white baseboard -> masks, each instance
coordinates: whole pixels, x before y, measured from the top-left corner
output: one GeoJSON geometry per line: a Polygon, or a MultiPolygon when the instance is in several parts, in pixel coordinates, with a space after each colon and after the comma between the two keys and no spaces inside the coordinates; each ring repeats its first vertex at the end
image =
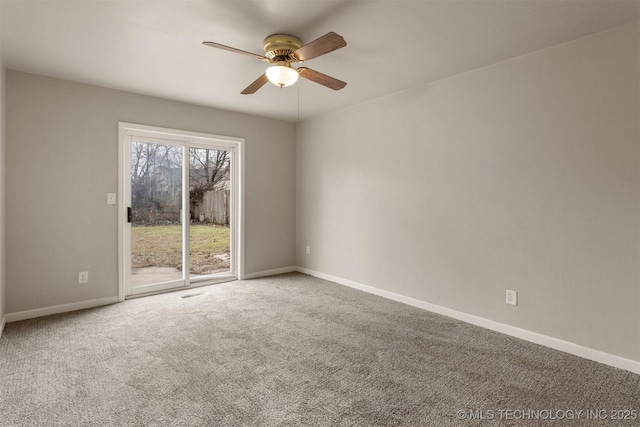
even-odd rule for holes
{"type": "Polygon", "coordinates": [[[635,373],[640,375],[640,362],[586,347],[570,342],[494,321],[409,297],[373,287],[349,280],[311,270],[299,266],[296,271],[353,288],[416,307],[502,333],[590,360],[635,373]]]}
{"type": "Polygon", "coordinates": [[[59,305],[11,313],[5,315],[6,322],[11,322],[35,318],[49,315],[62,313],[112,304],[120,301],[118,296],[114,296],[112,297],[108,297],[59,305]]]}
{"type": "Polygon", "coordinates": [[[271,276],[275,275],[288,273],[292,272],[299,271],[299,268],[295,266],[286,267],[268,270],[261,271],[247,274],[244,275],[244,279],[252,279],[271,276]]]}
{"type": "Polygon", "coordinates": [[[2,336],[3,330],[6,323],[6,315],[4,315],[0,321],[0,337],[2,336]]]}

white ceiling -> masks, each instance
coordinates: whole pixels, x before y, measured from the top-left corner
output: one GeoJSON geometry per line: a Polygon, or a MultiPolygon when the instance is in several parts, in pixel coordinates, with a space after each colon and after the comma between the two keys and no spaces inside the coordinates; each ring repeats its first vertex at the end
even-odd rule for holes
{"type": "Polygon", "coordinates": [[[640,0],[469,0],[414,1],[406,0],[360,1],[334,0],[174,0],[170,1],[102,0],[0,0],[2,53],[4,64],[8,68],[197,104],[292,121],[347,107],[611,28],[640,18],[640,0]],[[299,37],[305,43],[333,30],[343,36],[348,44],[345,48],[307,62],[306,66],[348,82],[346,88],[337,92],[303,79],[296,85],[282,90],[268,83],[254,95],[239,95],[243,89],[265,71],[266,64],[252,58],[200,45],[205,39],[263,55],[262,40],[272,33],[289,33],[299,37]]]}

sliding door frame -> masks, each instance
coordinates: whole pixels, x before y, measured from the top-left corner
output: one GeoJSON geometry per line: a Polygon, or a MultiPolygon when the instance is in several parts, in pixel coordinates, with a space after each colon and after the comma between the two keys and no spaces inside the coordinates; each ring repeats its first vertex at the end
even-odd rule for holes
{"type": "MultiPolygon", "coordinates": [[[[189,147],[200,148],[210,148],[208,144],[213,144],[223,149],[227,149],[232,152],[232,183],[230,214],[237,224],[232,224],[231,238],[232,264],[232,270],[235,270],[235,278],[242,280],[244,276],[244,192],[244,139],[240,138],[157,127],[123,122],[119,122],[118,127],[119,142],[118,151],[119,162],[118,179],[118,294],[120,302],[130,296],[126,285],[130,279],[131,267],[131,251],[127,215],[127,208],[130,202],[130,179],[126,179],[130,171],[126,167],[130,162],[130,145],[132,136],[155,140],[177,141],[183,143],[183,158],[188,159],[189,147]]],[[[183,202],[182,223],[187,225],[183,228],[183,251],[188,262],[189,253],[188,223],[190,219],[189,204],[189,191],[183,192],[183,202]]],[[[190,281],[186,262],[184,274],[186,286],[181,289],[215,283],[215,279],[190,281]]],[[[188,182],[188,169],[183,171],[183,185],[188,182]]]]}

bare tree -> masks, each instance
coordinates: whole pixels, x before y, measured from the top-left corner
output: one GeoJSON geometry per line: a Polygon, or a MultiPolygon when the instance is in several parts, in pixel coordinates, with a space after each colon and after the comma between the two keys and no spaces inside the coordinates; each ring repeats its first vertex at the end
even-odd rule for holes
{"type": "Polygon", "coordinates": [[[170,221],[179,221],[182,173],[181,175],[182,147],[134,141],[131,146],[131,179],[132,205],[134,209],[134,222],[152,223],[159,220],[170,221]]]}
{"type": "Polygon", "coordinates": [[[214,189],[216,184],[228,176],[230,163],[229,151],[193,148],[190,151],[190,188],[205,191],[214,189]]]}
{"type": "MultiPolygon", "coordinates": [[[[181,207],[182,165],[183,147],[134,141],[131,146],[131,180],[132,202],[134,210],[134,221],[149,224],[161,221],[178,221],[181,207]]],[[[199,148],[189,148],[189,184],[190,208],[193,213],[196,205],[201,203],[206,192],[217,189],[220,183],[229,179],[230,165],[230,151],[199,148]]]]}

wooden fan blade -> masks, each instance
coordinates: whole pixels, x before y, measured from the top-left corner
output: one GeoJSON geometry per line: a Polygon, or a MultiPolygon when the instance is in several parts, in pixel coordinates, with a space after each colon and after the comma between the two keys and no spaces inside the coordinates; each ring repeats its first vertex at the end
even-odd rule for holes
{"type": "Polygon", "coordinates": [[[333,32],[329,32],[323,36],[299,48],[293,52],[293,56],[301,61],[306,61],[336,50],[346,46],[347,44],[343,37],[333,32]]]}
{"type": "Polygon", "coordinates": [[[262,75],[257,79],[241,92],[241,94],[246,95],[255,93],[258,90],[269,81],[268,80],[266,73],[262,75]]]}
{"type": "Polygon", "coordinates": [[[269,62],[269,59],[263,56],[249,52],[234,48],[217,43],[208,41],[205,41],[201,44],[208,46],[232,52],[239,53],[245,55],[250,56],[262,61],[269,62]]]}
{"type": "Polygon", "coordinates": [[[311,69],[304,67],[300,67],[296,70],[298,70],[300,76],[307,79],[320,84],[334,90],[339,90],[345,87],[347,83],[311,69]]]}

